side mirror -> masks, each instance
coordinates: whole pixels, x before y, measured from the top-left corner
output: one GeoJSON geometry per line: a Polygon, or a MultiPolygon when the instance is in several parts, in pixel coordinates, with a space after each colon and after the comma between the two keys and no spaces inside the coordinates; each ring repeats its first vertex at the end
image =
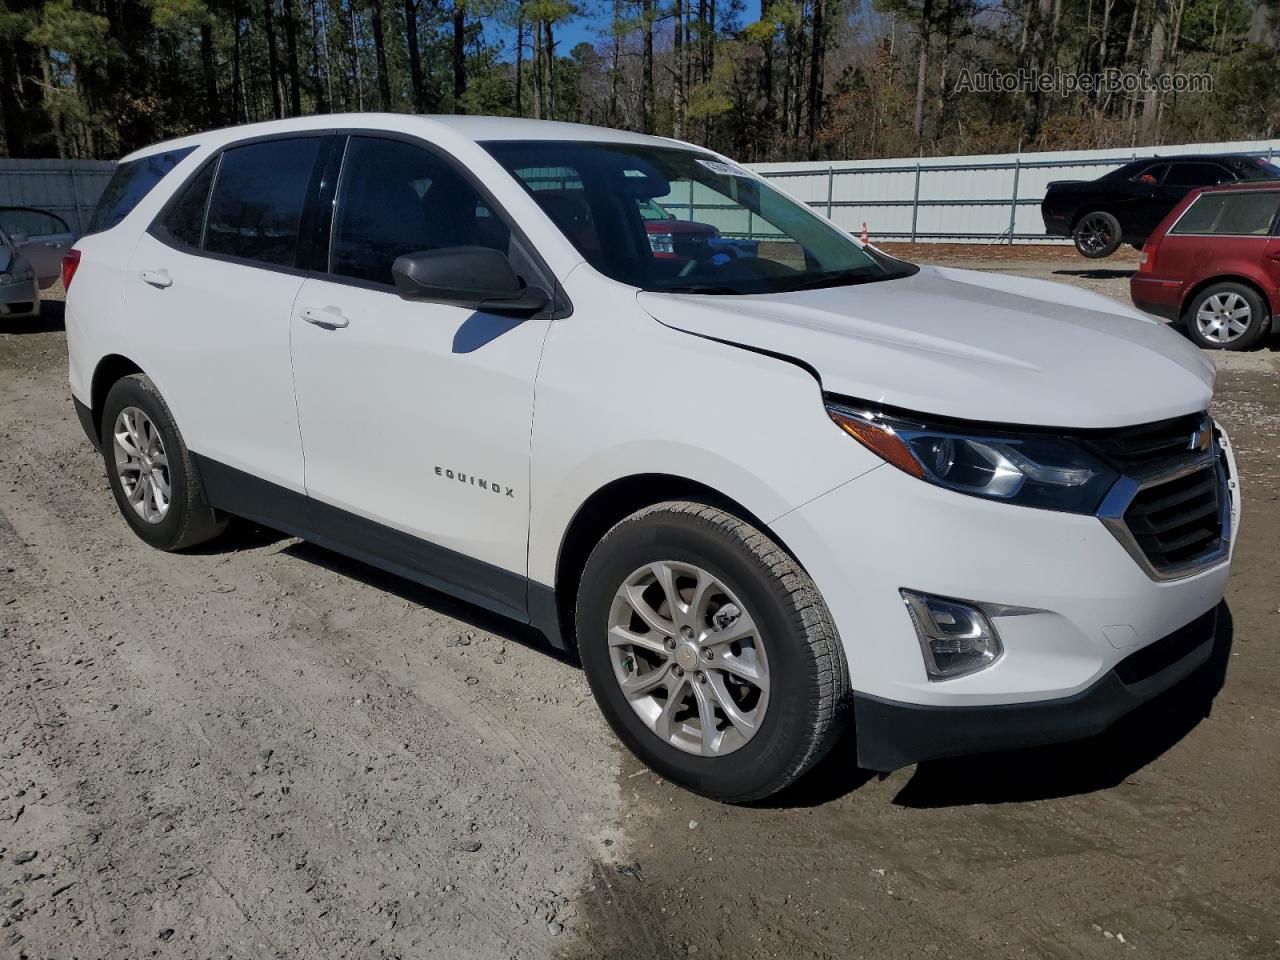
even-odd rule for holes
{"type": "Polygon", "coordinates": [[[476,246],[457,246],[402,255],[393,262],[392,273],[399,295],[406,300],[442,303],[496,313],[532,314],[546,306],[550,298],[546,291],[526,284],[515,272],[506,256],[495,249],[476,246]]]}

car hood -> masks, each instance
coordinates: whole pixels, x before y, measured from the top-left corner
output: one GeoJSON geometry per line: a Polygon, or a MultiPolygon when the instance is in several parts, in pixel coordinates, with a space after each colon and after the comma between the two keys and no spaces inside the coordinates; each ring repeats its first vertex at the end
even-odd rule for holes
{"type": "Polygon", "coordinates": [[[1052,282],[941,267],[924,267],[912,276],[884,282],[760,296],[698,296],[640,292],[640,305],[659,322],[685,332],[797,360],[816,371],[826,392],[923,413],[980,421],[1079,428],[1118,427],[1154,421],[1204,409],[1212,396],[1215,367],[1200,350],[1162,323],[1099,294],[1052,282]]]}

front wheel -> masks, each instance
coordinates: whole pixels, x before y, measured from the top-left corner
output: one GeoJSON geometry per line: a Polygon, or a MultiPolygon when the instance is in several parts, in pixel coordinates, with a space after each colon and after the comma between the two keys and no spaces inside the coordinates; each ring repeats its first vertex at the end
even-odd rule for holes
{"type": "Polygon", "coordinates": [[[1239,283],[1222,282],[1203,289],[1189,304],[1184,319],[1185,327],[1192,340],[1205,349],[1247,350],[1256,345],[1264,336],[1270,324],[1270,318],[1262,298],[1252,289],[1239,283]]]}
{"type": "Polygon", "coordinates": [[[1091,259],[1105,258],[1114,253],[1122,242],[1121,226],[1116,216],[1104,211],[1094,211],[1081,217],[1074,228],[1073,238],[1077,251],[1082,255],[1091,259]]]}
{"type": "Polygon", "coordinates": [[[621,521],[604,536],[588,560],[579,589],[576,622],[580,656],[594,695],[611,727],[634,754],[663,777],[715,800],[744,802],[769,796],[796,780],[831,748],[845,725],[848,678],[842,647],[830,615],[813,582],[790,555],[754,526],[722,510],[694,502],[668,502],[649,507],[621,521]]]}

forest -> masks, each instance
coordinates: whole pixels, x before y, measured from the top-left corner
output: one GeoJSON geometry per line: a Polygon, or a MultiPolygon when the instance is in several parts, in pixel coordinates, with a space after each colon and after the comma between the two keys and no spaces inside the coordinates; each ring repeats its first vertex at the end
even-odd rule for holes
{"type": "Polygon", "coordinates": [[[357,110],[508,115],[578,121],[678,137],[751,161],[917,156],[1179,143],[1274,137],[1280,117],[1280,11],[1275,0],[766,0],[750,11],[741,0],[0,0],[0,157],[113,158],[158,140],[212,127],[307,114],[357,110]],[[975,90],[974,76],[1021,70],[1030,74],[1200,76],[1196,89],[1046,90],[1038,84],[975,90]]]}

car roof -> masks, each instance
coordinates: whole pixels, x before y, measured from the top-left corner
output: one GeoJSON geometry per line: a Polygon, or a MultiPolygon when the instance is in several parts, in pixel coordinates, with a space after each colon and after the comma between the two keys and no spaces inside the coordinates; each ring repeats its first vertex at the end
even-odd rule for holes
{"type": "Polygon", "coordinates": [[[569,141],[688,147],[706,154],[710,151],[680,141],[585,124],[506,117],[460,115],[416,115],[392,113],[336,113],[261,122],[218,129],[164,141],[139,149],[120,159],[125,162],[177,149],[200,146],[217,146],[242,140],[284,133],[340,129],[367,129],[418,134],[429,139],[432,132],[447,132],[475,142],[499,140],[522,141],[569,141]]]}

